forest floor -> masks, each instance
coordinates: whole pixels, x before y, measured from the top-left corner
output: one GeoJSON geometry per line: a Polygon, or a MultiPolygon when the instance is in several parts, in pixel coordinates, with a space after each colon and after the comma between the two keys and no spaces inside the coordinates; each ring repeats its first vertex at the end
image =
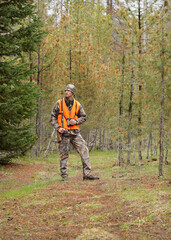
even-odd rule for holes
{"type": "Polygon", "coordinates": [[[117,240],[121,239],[142,240],[169,240],[171,235],[170,226],[170,211],[169,204],[171,180],[169,176],[170,165],[164,167],[164,177],[158,180],[158,162],[148,161],[144,161],[141,167],[136,164],[136,160],[130,167],[120,167],[116,165],[116,155],[112,152],[90,152],[93,174],[100,176],[100,180],[92,181],[82,181],[82,168],[79,156],[75,154],[70,154],[70,158],[68,162],[69,178],[67,182],[62,182],[59,173],[59,155],[51,155],[47,158],[32,159],[28,157],[14,162],[5,166],[0,166],[0,240],[18,240],[22,239],[39,240],[49,239],[54,240],[70,240],[74,239],[79,240],[117,240]]]}

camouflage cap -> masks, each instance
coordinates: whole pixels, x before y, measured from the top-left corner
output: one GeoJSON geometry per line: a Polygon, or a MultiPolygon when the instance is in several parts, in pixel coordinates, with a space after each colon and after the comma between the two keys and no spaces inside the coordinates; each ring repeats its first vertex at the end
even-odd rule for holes
{"type": "Polygon", "coordinates": [[[65,89],[65,90],[69,90],[73,93],[75,93],[75,86],[72,84],[68,84],[65,89]]]}

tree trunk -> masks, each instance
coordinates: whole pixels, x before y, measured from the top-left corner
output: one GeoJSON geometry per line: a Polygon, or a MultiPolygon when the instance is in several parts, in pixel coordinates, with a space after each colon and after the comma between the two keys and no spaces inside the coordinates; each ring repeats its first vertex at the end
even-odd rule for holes
{"type": "Polygon", "coordinates": [[[121,132],[122,127],[122,123],[123,107],[123,103],[124,87],[125,70],[125,57],[124,46],[123,44],[122,57],[122,77],[121,88],[121,92],[119,106],[119,118],[118,129],[119,127],[118,132],[119,136],[118,143],[118,151],[119,149],[118,157],[119,165],[120,167],[123,163],[123,143],[122,130],[121,132]]]}
{"type": "Polygon", "coordinates": [[[98,129],[96,127],[96,134],[94,148],[95,146],[95,150],[97,150],[97,141],[98,129]]]}
{"type": "Polygon", "coordinates": [[[151,144],[151,131],[149,134],[149,138],[147,148],[147,154],[146,159],[149,159],[149,152],[151,144]]]}
{"type": "Polygon", "coordinates": [[[101,150],[102,141],[101,136],[101,128],[99,131],[99,150],[101,150]]]}
{"type": "Polygon", "coordinates": [[[103,136],[102,147],[102,151],[104,151],[105,145],[105,127],[103,130],[103,136]]]}
{"type": "Polygon", "coordinates": [[[90,142],[89,146],[89,150],[90,152],[93,148],[94,146],[96,151],[96,142],[98,131],[97,127],[95,130],[95,132],[93,136],[93,140],[90,142]]]}
{"type": "Polygon", "coordinates": [[[109,0],[109,3],[110,13],[112,17],[113,9],[113,5],[112,1],[114,0],[109,0]]]}
{"type": "Polygon", "coordinates": [[[110,7],[109,4],[109,0],[107,0],[107,1],[106,14],[108,15],[110,13],[110,9],[109,11],[110,7]]]}
{"type": "Polygon", "coordinates": [[[107,0],[106,4],[107,2],[106,14],[108,14],[106,15],[111,14],[112,17],[113,9],[113,0],[107,0]]]}
{"type": "MultiPolygon", "coordinates": [[[[37,101],[37,106],[36,123],[36,128],[37,140],[38,138],[37,142],[36,151],[36,156],[39,156],[41,151],[41,138],[40,140],[41,136],[41,101],[40,97],[37,101]]],[[[37,62],[38,60],[37,75],[37,85],[41,87],[40,85],[42,85],[40,77],[40,58],[41,60],[40,53],[40,47],[38,47],[37,58],[38,56],[37,62]]],[[[39,14],[39,10],[40,12],[39,6],[40,8],[39,4],[39,0],[38,1],[38,16],[39,14]]]]}
{"type": "Polygon", "coordinates": [[[162,20],[162,40],[161,59],[161,97],[160,114],[160,132],[159,137],[160,135],[159,146],[159,151],[160,149],[159,158],[159,177],[162,176],[163,176],[163,166],[164,150],[163,146],[164,130],[164,59],[165,55],[164,46],[164,29],[163,18],[163,14],[162,12],[162,17],[161,22],[162,20]]]}
{"type": "Polygon", "coordinates": [[[131,85],[130,94],[129,109],[129,116],[128,131],[128,149],[127,158],[127,162],[128,166],[130,164],[131,154],[131,132],[132,126],[131,128],[132,118],[132,114],[133,98],[133,91],[134,75],[134,47],[133,32],[132,34],[132,61],[131,65],[132,63],[131,69],[132,67],[131,74],[131,85]]]}
{"type": "Polygon", "coordinates": [[[150,146],[151,152],[151,159],[153,156],[153,135],[151,131],[151,142],[150,146]]]}
{"type": "Polygon", "coordinates": [[[60,6],[61,10],[61,17],[63,14],[63,0],[61,0],[60,6]]]}
{"type": "MultiPolygon", "coordinates": [[[[37,107],[36,122],[36,128],[37,140],[38,138],[37,143],[36,152],[36,156],[39,156],[40,155],[41,147],[40,143],[41,127],[41,101],[40,97],[37,101],[37,107]]],[[[39,87],[40,83],[40,47],[38,50],[38,61],[37,76],[37,84],[39,87]]]]}
{"type": "Polygon", "coordinates": [[[139,37],[139,42],[138,46],[139,56],[139,103],[138,120],[138,140],[139,138],[138,143],[138,160],[141,161],[142,159],[142,131],[141,127],[142,119],[142,108],[141,104],[142,106],[141,99],[142,92],[141,77],[141,61],[140,63],[141,59],[142,51],[141,40],[142,42],[141,35],[141,27],[142,29],[141,24],[141,0],[138,0],[138,21],[139,37]]]}
{"type": "Polygon", "coordinates": [[[168,159],[168,143],[166,143],[166,147],[165,160],[165,164],[168,165],[169,165],[169,163],[167,159],[168,159]]]}
{"type": "MultiPolygon", "coordinates": [[[[30,51],[29,56],[30,66],[30,70],[34,69],[33,68],[33,62],[32,58],[32,54],[30,51]]],[[[31,158],[32,156],[33,158],[34,150],[33,145],[30,151],[31,158]]],[[[33,75],[31,74],[30,78],[30,82],[33,82],[33,75]]],[[[31,116],[30,121],[31,122],[33,118],[31,116]]]]}
{"type": "MultiPolygon", "coordinates": [[[[71,49],[69,51],[69,59],[70,59],[69,64],[70,66],[69,65],[70,73],[70,81],[72,78],[72,60],[71,49]]],[[[71,48],[71,46],[69,47],[71,48]]]]}
{"type": "Polygon", "coordinates": [[[155,141],[154,148],[154,155],[157,156],[158,145],[155,141]]]}
{"type": "MultiPolygon", "coordinates": [[[[34,69],[33,68],[33,62],[32,57],[32,53],[30,51],[29,56],[30,66],[30,70],[34,69]]],[[[33,75],[31,75],[30,78],[30,82],[33,82],[33,75]]]]}
{"type": "Polygon", "coordinates": [[[50,148],[50,145],[52,141],[52,139],[56,131],[55,128],[54,128],[49,141],[46,149],[44,153],[44,157],[46,157],[48,152],[50,148]]]}
{"type": "Polygon", "coordinates": [[[164,33],[163,18],[163,14],[162,16],[162,40],[161,63],[161,97],[160,114],[160,132],[159,137],[160,135],[159,146],[160,151],[159,158],[159,177],[162,176],[163,176],[163,165],[164,151],[163,146],[164,128],[164,57],[165,53],[164,48],[164,33]]]}

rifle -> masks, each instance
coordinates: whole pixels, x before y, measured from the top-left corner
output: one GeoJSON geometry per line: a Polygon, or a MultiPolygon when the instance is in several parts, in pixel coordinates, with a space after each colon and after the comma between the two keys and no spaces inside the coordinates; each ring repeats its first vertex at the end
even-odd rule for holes
{"type": "Polygon", "coordinates": [[[70,130],[67,130],[67,128],[64,132],[64,136],[68,137],[72,136],[76,136],[77,134],[70,130]]]}
{"type": "MultiPolygon", "coordinates": [[[[72,136],[76,136],[77,134],[71,131],[66,129],[64,133],[63,132],[64,136],[68,137],[72,136]]],[[[62,140],[61,135],[62,134],[57,131],[57,141],[59,144],[62,140]]]]}
{"type": "Polygon", "coordinates": [[[57,130],[57,141],[59,144],[62,140],[61,135],[57,130]]]}
{"type": "MultiPolygon", "coordinates": [[[[62,129],[63,127],[63,100],[62,98],[61,105],[61,110],[62,120],[61,118],[62,122],[62,129]]],[[[57,130],[57,141],[59,144],[62,140],[61,135],[57,130]]]]}

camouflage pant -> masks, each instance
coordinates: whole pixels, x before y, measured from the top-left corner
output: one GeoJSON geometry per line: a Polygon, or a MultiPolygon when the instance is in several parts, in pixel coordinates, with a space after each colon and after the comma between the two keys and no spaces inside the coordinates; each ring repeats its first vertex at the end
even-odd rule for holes
{"type": "Polygon", "coordinates": [[[82,134],[77,134],[76,136],[72,136],[68,137],[62,136],[62,140],[59,144],[60,160],[60,169],[62,178],[67,176],[67,163],[69,155],[68,153],[69,151],[69,147],[70,143],[72,144],[81,157],[83,168],[83,175],[85,176],[89,176],[91,172],[91,166],[89,158],[89,151],[85,141],[84,140],[81,135],[82,134]]]}

